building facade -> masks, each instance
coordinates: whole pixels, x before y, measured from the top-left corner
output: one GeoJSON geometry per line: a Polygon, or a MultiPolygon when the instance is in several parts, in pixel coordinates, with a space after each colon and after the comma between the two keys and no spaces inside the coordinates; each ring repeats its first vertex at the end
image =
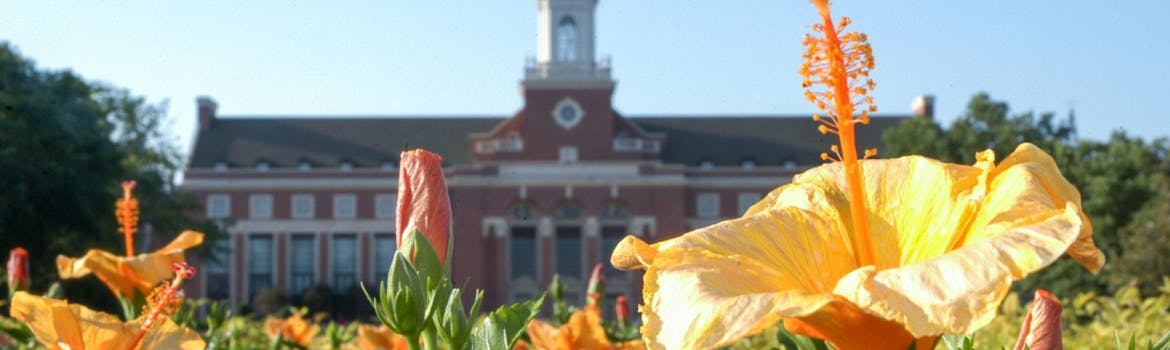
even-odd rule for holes
{"type": "MultiPolygon", "coordinates": [[[[217,115],[217,104],[206,96],[198,101],[198,135],[183,186],[204,202],[207,217],[229,221],[230,238],[217,242],[220,260],[204,264],[201,275],[189,286],[191,295],[227,299],[234,305],[247,304],[262,289],[277,288],[296,298],[315,285],[326,285],[338,295],[350,295],[359,281],[376,284],[384,278],[394,251],[397,157],[403,149],[424,148],[443,155],[454,215],[453,280],[486,291],[486,307],[526,299],[543,291],[555,273],[565,282],[568,298],[581,302],[591,266],[606,263],[616,243],[628,233],[655,242],[743,213],[748,207],[799,172],[822,163],[819,157],[834,140],[818,133],[810,116],[624,116],[611,105],[615,86],[608,64],[594,59],[594,14],[597,0],[538,0],[537,58],[527,63],[520,84],[525,103],[514,115],[490,117],[253,117],[217,115]]],[[[607,296],[629,295],[635,304],[641,300],[641,274],[607,268],[607,296]]],[[[903,117],[874,117],[859,143],[877,147],[879,133],[903,117]]]]}

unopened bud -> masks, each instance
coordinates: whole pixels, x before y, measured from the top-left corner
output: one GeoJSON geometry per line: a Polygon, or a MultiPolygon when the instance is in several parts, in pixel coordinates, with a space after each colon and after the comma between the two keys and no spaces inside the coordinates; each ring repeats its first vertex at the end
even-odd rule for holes
{"type": "Polygon", "coordinates": [[[604,268],[603,264],[599,263],[594,266],[587,288],[587,305],[600,305],[603,296],[605,291],[605,281],[604,268]]]}
{"type": "Polygon", "coordinates": [[[11,250],[7,266],[7,282],[9,286],[10,295],[18,291],[27,290],[30,284],[29,268],[28,261],[28,251],[21,247],[16,247],[11,250]]]}
{"type": "Polygon", "coordinates": [[[620,324],[625,324],[628,322],[629,314],[628,298],[623,294],[616,297],[615,306],[615,312],[617,319],[620,324]]]}

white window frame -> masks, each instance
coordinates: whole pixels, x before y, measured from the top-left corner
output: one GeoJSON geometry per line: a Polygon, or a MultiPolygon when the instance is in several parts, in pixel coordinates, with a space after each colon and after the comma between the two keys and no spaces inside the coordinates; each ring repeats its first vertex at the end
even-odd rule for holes
{"type": "Polygon", "coordinates": [[[720,197],[718,192],[704,192],[696,195],[696,199],[695,203],[696,207],[696,216],[700,218],[716,218],[720,216],[720,197]]]}
{"type": "Polygon", "coordinates": [[[374,199],[375,213],[375,217],[384,219],[387,218],[392,218],[396,217],[397,197],[396,193],[385,193],[383,194],[376,194],[374,199]]]}
{"type": "Polygon", "coordinates": [[[249,218],[254,219],[271,219],[273,216],[273,198],[272,194],[251,194],[249,197],[249,218]]]}
{"type": "Polygon", "coordinates": [[[737,213],[742,216],[750,207],[759,201],[762,197],[759,192],[740,192],[737,197],[737,213]]]}
{"type": "Polygon", "coordinates": [[[301,194],[295,194],[291,196],[290,205],[290,217],[296,219],[311,219],[315,217],[315,196],[312,194],[303,193],[301,194]],[[299,201],[304,201],[308,200],[308,208],[307,213],[298,213],[297,209],[299,201]]]}
{"type": "Polygon", "coordinates": [[[338,219],[352,219],[357,217],[357,202],[355,194],[335,194],[333,197],[333,218],[338,219]],[[343,201],[348,201],[352,210],[350,213],[345,213],[341,212],[341,207],[340,203],[343,201]]]}
{"type": "Polygon", "coordinates": [[[208,194],[205,210],[206,210],[207,218],[216,219],[227,218],[231,216],[231,202],[229,194],[208,194]]]}

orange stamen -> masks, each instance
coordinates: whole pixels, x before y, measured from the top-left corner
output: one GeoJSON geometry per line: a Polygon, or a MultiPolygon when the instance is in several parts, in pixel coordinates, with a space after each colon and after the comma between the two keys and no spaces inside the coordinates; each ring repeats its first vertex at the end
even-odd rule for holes
{"type": "Polygon", "coordinates": [[[116,217],[119,224],[119,230],[124,237],[126,256],[130,257],[134,256],[133,237],[137,230],[139,217],[139,209],[137,199],[132,196],[132,191],[136,184],[136,181],[122,181],[123,195],[116,203],[116,217]]]}
{"type": "MultiPolygon", "coordinates": [[[[850,22],[849,17],[843,17],[836,27],[831,19],[828,0],[812,0],[822,18],[822,23],[813,25],[813,30],[822,36],[805,35],[804,44],[806,50],[803,55],[804,61],[800,71],[804,78],[802,82],[806,98],[827,114],[823,116],[815,115],[813,120],[821,124],[818,128],[819,132],[838,134],[840,147],[834,145],[831,149],[835,157],[825,153],[820,154],[824,161],[841,161],[845,169],[854,235],[850,237],[856,261],[860,266],[873,265],[875,261],[865,202],[865,189],[856,144],[855,124],[868,124],[870,112],[876,111],[872,97],[866,95],[876,86],[868,76],[874,64],[872,52],[864,34],[855,32],[841,33],[850,22]]],[[[876,156],[876,149],[865,150],[864,157],[876,156]]]]}
{"type": "Polygon", "coordinates": [[[188,265],[184,262],[177,262],[172,265],[172,269],[176,272],[175,277],[160,297],[152,295],[149,301],[152,305],[149,308],[151,311],[142,324],[134,339],[127,349],[132,350],[136,349],[144,338],[146,334],[154,325],[160,315],[175,311],[177,304],[182,302],[175,298],[180,298],[178,292],[183,280],[192,278],[195,273],[195,268],[188,265]]]}

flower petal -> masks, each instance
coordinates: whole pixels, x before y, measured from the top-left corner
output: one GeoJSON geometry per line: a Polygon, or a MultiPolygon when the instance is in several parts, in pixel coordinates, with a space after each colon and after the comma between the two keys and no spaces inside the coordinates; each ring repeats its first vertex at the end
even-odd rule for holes
{"type": "Polygon", "coordinates": [[[1077,208],[1070,203],[1063,211],[1043,213],[1033,216],[1030,222],[993,237],[975,242],[940,257],[898,268],[878,271],[872,267],[861,268],[841,279],[834,292],[873,314],[904,324],[913,336],[919,337],[943,333],[967,334],[990,322],[1000,301],[1006,294],[1013,280],[1017,279],[1050,263],[1062,254],[1079,231],[1082,224],[1077,208]]]}
{"type": "Polygon", "coordinates": [[[835,285],[836,280],[856,267],[841,235],[840,219],[793,207],[788,207],[760,212],[754,215],[713,225],[655,245],[658,252],[650,263],[645,276],[642,333],[650,348],[707,348],[723,346],[772,326],[782,318],[811,314],[834,298],[827,292],[835,285]]]}
{"type": "Polygon", "coordinates": [[[65,301],[36,296],[23,292],[17,292],[13,297],[10,314],[27,325],[40,343],[51,349],[61,349],[62,345],[74,349],[125,349],[133,337],[133,331],[127,327],[115,316],[95,311],[82,306],[69,304],[65,301]]]}

